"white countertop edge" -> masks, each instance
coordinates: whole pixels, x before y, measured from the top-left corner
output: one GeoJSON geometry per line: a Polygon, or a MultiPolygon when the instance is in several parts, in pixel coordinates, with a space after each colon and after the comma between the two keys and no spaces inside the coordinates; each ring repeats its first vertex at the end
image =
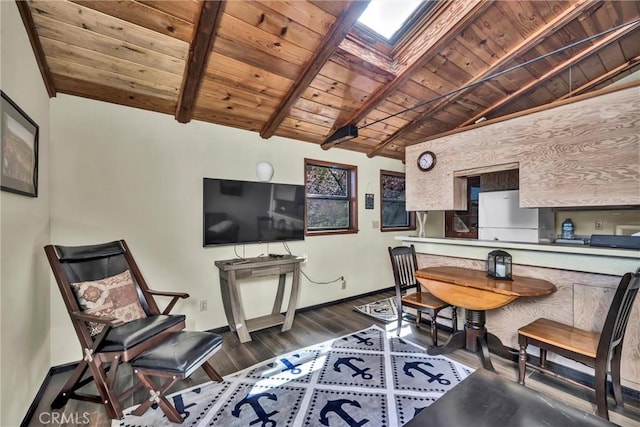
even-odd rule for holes
{"type": "Polygon", "coordinates": [[[627,272],[636,270],[640,265],[640,251],[636,250],[582,246],[576,246],[524,243],[497,241],[487,241],[460,239],[434,238],[422,238],[415,236],[396,236],[395,239],[410,244],[414,244],[417,253],[473,259],[485,260],[489,251],[495,249],[507,250],[512,257],[513,264],[526,265],[559,269],[620,276],[627,272]]]}

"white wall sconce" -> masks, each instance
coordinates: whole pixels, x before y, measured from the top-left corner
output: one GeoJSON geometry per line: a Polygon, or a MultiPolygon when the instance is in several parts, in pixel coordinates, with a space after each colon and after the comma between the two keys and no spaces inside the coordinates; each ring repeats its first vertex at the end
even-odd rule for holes
{"type": "Polygon", "coordinates": [[[259,180],[263,182],[269,182],[273,176],[274,170],[272,164],[266,161],[259,161],[256,166],[256,174],[259,180]]]}

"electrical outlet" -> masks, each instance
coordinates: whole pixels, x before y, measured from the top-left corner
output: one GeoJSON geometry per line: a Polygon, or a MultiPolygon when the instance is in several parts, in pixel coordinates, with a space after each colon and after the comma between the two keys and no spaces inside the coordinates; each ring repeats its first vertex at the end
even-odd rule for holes
{"type": "Polygon", "coordinates": [[[603,230],[603,221],[595,221],[595,230],[603,230]]]}
{"type": "Polygon", "coordinates": [[[374,229],[378,229],[380,226],[380,224],[378,220],[373,220],[372,223],[372,228],[374,229]]]}
{"type": "Polygon", "coordinates": [[[346,289],[346,281],[343,276],[342,278],[341,276],[341,285],[342,289],[346,289]]]}
{"type": "Polygon", "coordinates": [[[200,303],[200,311],[202,312],[207,311],[207,300],[200,300],[199,305],[200,303]]]}

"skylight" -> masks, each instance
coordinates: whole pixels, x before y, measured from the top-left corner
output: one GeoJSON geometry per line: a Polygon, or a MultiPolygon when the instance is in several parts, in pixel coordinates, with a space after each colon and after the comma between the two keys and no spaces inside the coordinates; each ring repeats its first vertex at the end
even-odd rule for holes
{"type": "Polygon", "coordinates": [[[387,40],[391,40],[396,33],[403,25],[411,15],[423,2],[423,0],[372,0],[358,20],[358,22],[369,28],[387,40]]]}

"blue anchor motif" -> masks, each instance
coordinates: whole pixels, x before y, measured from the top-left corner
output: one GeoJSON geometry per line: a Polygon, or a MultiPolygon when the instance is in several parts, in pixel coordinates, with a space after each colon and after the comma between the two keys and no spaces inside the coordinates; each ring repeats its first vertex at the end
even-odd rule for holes
{"type": "Polygon", "coordinates": [[[364,344],[368,346],[373,346],[374,344],[371,340],[371,338],[369,337],[362,337],[356,334],[354,334],[350,335],[358,340],[356,343],[357,344],[364,344]]]}
{"type": "MultiPolygon", "coordinates": [[[[291,371],[292,374],[301,374],[302,370],[297,366],[300,366],[290,362],[288,359],[284,358],[279,359],[286,368],[282,370],[282,372],[291,371]]],[[[300,357],[299,355],[295,354],[294,357],[300,357]]]]}
{"type": "Polygon", "coordinates": [[[353,371],[352,377],[361,376],[364,380],[369,380],[373,378],[373,374],[367,373],[371,368],[366,368],[362,369],[354,365],[351,361],[354,360],[359,362],[364,363],[364,359],[357,357],[343,357],[338,359],[334,364],[333,368],[335,372],[341,372],[341,366],[343,365],[349,368],[353,371]]]}
{"type": "MultiPolygon", "coordinates": [[[[183,420],[186,420],[190,416],[190,412],[186,410],[191,407],[196,405],[196,403],[191,403],[187,405],[184,404],[183,395],[179,394],[171,398],[174,402],[174,406],[179,414],[183,415],[183,420]]],[[[157,410],[159,406],[157,403],[153,403],[151,406],[152,409],[157,410]]],[[[192,390],[198,393],[200,392],[200,388],[192,390]]]]}
{"type": "Polygon", "coordinates": [[[231,413],[234,417],[239,418],[242,406],[249,404],[258,418],[249,422],[250,426],[260,422],[262,427],[275,427],[277,424],[275,420],[269,418],[274,415],[279,412],[277,411],[267,413],[261,405],[259,401],[260,398],[265,397],[270,400],[277,401],[277,396],[272,393],[260,393],[258,394],[248,395],[235,405],[235,406],[231,413]]]}
{"type": "Polygon", "coordinates": [[[434,381],[438,381],[439,384],[444,385],[450,385],[451,383],[449,379],[443,378],[444,373],[433,374],[420,367],[420,365],[425,365],[430,367],[434,367],[431,363],[427,362],[418,361],[414,362],[408,362],[404,364],[403,370],[405,374],[411,377],[414,377],[413,372],[414,370],[419,372],[428,377],[428,382],[431,383],[434,381]]]}
{"type": "Polygon", "coordinates": [[[343,420],[351,427],[358,427],[370,422],[366,418],[360,421],[357,421],[341,407],[346,404],[360,408],[361,406],[358,401],[345,399],[339,399],[337,400],[329,400],[325,405],[320,412],[320,423],[325,426],[329,426],[329,419],[327,416],[328,413],[333,412],[343,420]]]}

